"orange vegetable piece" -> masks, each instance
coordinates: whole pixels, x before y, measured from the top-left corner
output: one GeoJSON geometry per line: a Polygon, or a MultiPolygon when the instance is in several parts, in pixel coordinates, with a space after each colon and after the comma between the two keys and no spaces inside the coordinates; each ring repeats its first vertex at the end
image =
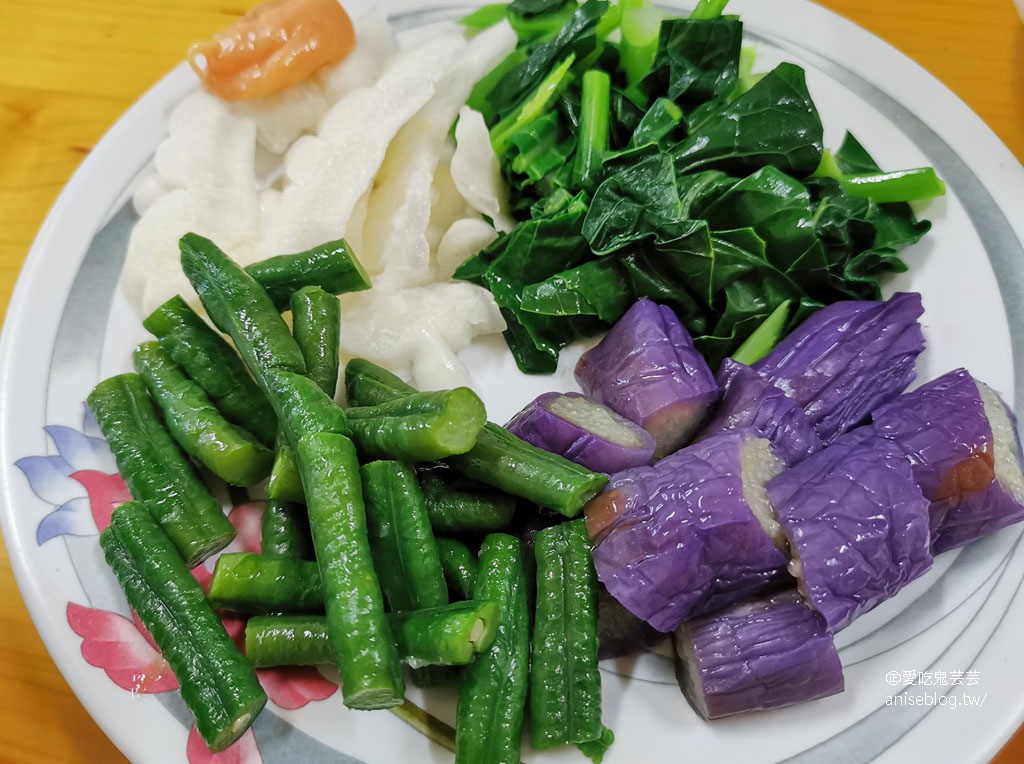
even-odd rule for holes
{"type": "Polygon", "coordinates": [[[253,8],[230,27],[207,40],[194,43],[188,51],[188,62],[209,92],[227,101],[256,99],[284,90],[304,80],[321,67],[344,59],[355,46],[355,35],[351,18],[336,0],[273,0],[253,8]]]}

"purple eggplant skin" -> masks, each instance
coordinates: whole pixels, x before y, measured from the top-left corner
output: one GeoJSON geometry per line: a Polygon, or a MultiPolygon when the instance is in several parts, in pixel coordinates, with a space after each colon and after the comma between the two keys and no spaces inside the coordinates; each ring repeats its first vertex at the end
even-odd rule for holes
{"type": "Polygon", "coordinates": [[[873,413],[870,431],[899,445],[910,461],[915,479],[929,502],[933,553],[937,554],[963,545],[1024,519],[1024,476],[1022,470],[1021,446],[1015,418],[999,396],[961,367],[902,395],[873,413]]]}
{"type": "Polygon", "coordinates": [[[932,567],[928,504],[914,478],[909,461],[898,446],[882,438],[856,431],[806,459],[768,483],[767,492],[793,556],[790,571],[798,577],[800,591],[823,616],[830,630],[835,633],[894,594],[932,567]]]}
{"type": "Polygon", "coordinates": [[[676,674],[681,688],[695,710],[708,720],[746,712],[784,707],[829,696],[844,691],[844,679],[841,663],[831,635],[821,615],[806,604],[796,591],[790,590],[769,597],[737,604],[722,612],[686,623],[674,632],[676,674]]]}
{"type": "Polygon", "coordinates": [[[650,464],[655,450],[654,438],[647,431],[594,399],[579,393],[550,392],[541,395],[514,416],[505,427],[513,434],[539,448],[556,453],[593,471],[609,474],[633,467],[650,464]]]}
{"type": "Polygon", "coordinates": [[[655,458],[661,458],[689,442],[719,397],[718,386],[706,361],[695,348],[691,337],[672,310],[644,298],[635,302],[598,344],[583,354],[575,369],[575,376],[584,392],[648,431],[657,442],[655,458]]]}
{"type": "Polygon", "coordinates": [[[764,496],[764,484],[784,468],[771,454],[769,444],[750,430],[736,430],[689,446],[648,467],[633,468],[612,476],[606,489],[584,508],[588,531],[595,543],[593,555],[599,579],[622,605],[659,631],[671,632],[696,612],[705,612],[709,606],[722,607],[776,585],[788,562],[780,535],[774,539],[765,528],[778,530],[764,496]],[[751,495],[755,509],[747,501],[751,495]]]}
{"type": "Polygon", "coordinates": [[[804,409],[782,389],[771,384],[768,378],[747,365],[727,357],[720,367],[716,379],[722,391],[722,397],[713,419],[702,430],[700,439],[744,427],[750,427],[771,443],[774,452],[787,466],[792,465],[822,448],[822,443],[804,409]]]}
{"type": "Polygon", "coordinates": [[[870,413],[902,393],[914,379],[916,358],[925,347],[919,319],[923,312],[921,297],[916,293],[897,293],[886,301],[847,301],[834,303],[818,310],[753,367],[803,406],[823,444],[828,445],[844,432],[865,421],[870,413]]]}

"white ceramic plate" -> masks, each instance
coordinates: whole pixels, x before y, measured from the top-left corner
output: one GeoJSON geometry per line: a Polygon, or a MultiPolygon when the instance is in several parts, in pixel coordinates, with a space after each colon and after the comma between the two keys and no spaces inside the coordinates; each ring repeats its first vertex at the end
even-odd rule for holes
{"type": "MultiPolygon", "coordinates": [[[[163,134],[169,109],[196,85],[187,69],[180,66],[135,105],[97,146],[63,192],[34,244],[10,306],[0,357],[0,472],[3,531],[25,600],[48,649],[81,701],[130,760],[141,763],[211,761],[191,735],[189,716],[155,654],[127,617],[128,610],[98,550],[97,527],[123,492],[97,430],[85,415],[84,399],[97,380],[130,367],[130,351],[144,333],[116,289],[133,215],[125,199],[163,134]]],[[[928,575],[842,633],[838,639],[847,679],[846,693],[804,706],[707,724],[691,711],[676,688],[670,661],[656,653],[603,665],[606,722],[618,735],[607,764],[691,759],[732,762],[981,762],[990,759],[1024,719],[1024,655],[1018,639],[1024,624],[1024,552],[1014,527],[940,559],[928,575]]],[[[964,365],[1020,408],[1024,381],[1024,220],[1010,216],[1024,192],[1024,171],[1013,156],[969,109],[922,69],[866,32],[805,0],[737,1],[729,9],[743,16],[750,40],[760,45],[759,68],[784,59],[803,65],[826,127],[826,145],[837,145],[843,130],[851,129],[884,167],[934,166],[949,185],[949,195],[924,210],[935,230],[905,255],[912,271],[888,284],[889,290],[916,289],[924,295],[927,349],[918,367],[923,380],[964,365]]],[[[269,676],[272,703],[226,762],[444,762],[452,757],[389,713],[348,712],[331,682],[308,673],[300,680],[269,676]]],[[[518,380],[510,359],[490,346],[464,352],[494,420],[501,421],[542,390],[572,386],[566,363],[556,378],[518,380]]],[[[397,26],[410,31],[447,23],[469,8],[440,0],[407,0],[385,4],[397,26]]],[[[450,696],[415,697],[441,718],[453,719],[450,696]]],[[[525,761],[582,761],[574,749],[540,756],[525,750],[525,761]]],[[[235,513],[243,545],[255,517],[245,508],[235,513]]]]}

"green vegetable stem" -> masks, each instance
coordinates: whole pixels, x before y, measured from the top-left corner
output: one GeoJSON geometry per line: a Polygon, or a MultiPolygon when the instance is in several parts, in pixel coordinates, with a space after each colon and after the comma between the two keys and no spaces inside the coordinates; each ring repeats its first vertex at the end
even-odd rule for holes
{"type": "Polygon", "coordinates": [[[216,476],[233,485],[250,486],[263,480],[269,475],[273,460],[273,452],[258,442],[246,432],[229,423],[209,399],[201,387],[191,380],[156,341],[139,344],[133,355],[135,368],[162,412],[165,423],[177,442],[188,454],[211,470],[216,476]]]}
{"type": "Polygon", "coordinates": [[[598,69],[592,69],[583,74],[580,123],[576,154],[573,166],[572,178],[575,186],[585,188],[591,188],[597,185],[598,177],[601,171],[604,153],[608,150],[609,130],[609,105],[611,81],[607,73],[598,69]]]}
{"type": "Polygon", "coordinates": [[[533,634],[530,703],[532,744],[537,750],[572,743],[584,743],[600,739],[603,729],[601,714],[601,681],[598,666],[597,579],[591,555],[590,542],[583,519],[539,530],[534,545],[536,561],[536,609],[533,634]]]}
{"type": "Polygon", "coordinates": [[[474,595],[475,599],[496,601],[501,613],[498,633],[489,649],[482,653],[465,669],[462,687],[458,698],[456,732],[456,764],[506,764],[519,761],[521,738],[528,687],[530,648],[528,596],[522,545],[517,538],[504,534],[491,534],[485,538],[480,551],[480,574],[474,595]]]}
{"type": "Polygon", "coordinates": [[[212,328],[179,296],[175,296],[159,307],[143,321],[144,327],[156,337],[161,347],[205,392],[227,419],[251,432],[266,446],[273,444],[277,429],[276,417],[270,405],[237,354],[218,332],[212,328]]]}
{"type": "Polygon", "coordinates": [[[252,669],[227,633],[200,586],[180,557],[174,545],[142,504],[126,503],[113,512],[110,526],[101,534],[100,543],[107,561],[117,578],[128,600],[178,679],[182,698],[193,714],[198,731],[213,752],[222,751],[243,734],[265,705],[267,697],[252,669]]]}
{"type": "Polygon", "coordinates": [[[315,431],[298,439],[295,450],[305,492],[316,558],[323,586],[328,632],[342,679],[344,702],[350,708],[366,710],[393,707],[403,702],[405,690],[400,660],[385,613],[383,596],[374,569],[367,535],[366,516],[356,449],[347,436],[315,431]]]}
{"type": "Polygon", "coordinates": [[[120,473],[134,498],[145,503],[190,568],[227,546],[235,536],[235,530],[217,501],[198,477],[192,465],[162,422],[141,378],[135,373],[126,373],[100,382],[89,395],[87,401],[113,453],[120,473]]]}
{"type": "Polygon", "coordinates": [[[371,287],[370,278],[344,239],[325,243],[301,253],[272,257],[249,266],[245,269],[266,291],[277,309],[283,311],[289,307],[292,294],[306,287],[318,287],[331,295],[365,290],[371,287]]]}

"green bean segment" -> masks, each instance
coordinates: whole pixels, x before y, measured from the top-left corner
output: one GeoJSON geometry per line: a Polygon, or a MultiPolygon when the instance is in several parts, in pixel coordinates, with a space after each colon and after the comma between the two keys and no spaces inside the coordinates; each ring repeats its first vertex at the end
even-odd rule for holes
{"type": "Polygon", "coordinates": [[[261,550],[264,555],[312,560],[314,556],[309,528],[308,516],[303,504],[275,499],[267,499],[261,524],[261,550]]]}
{"type": "Polygon", "coordinates": [[[148,508],[175,545],[188,567],[193,567],[229,544],[235,536],[235,530],[219,504],[199,478],[191,464],[161,420],[141,378],[132,372],[109,378],[99,383],[88,397],[87,401],[114,455],[118,470],[135,500],[146,502],[148,508]]]}
{"type": "Polygon", "coordinates": [[[337,240],[322,244],[301,253],[277,256],[250,265],[245,270],[265,289],[279,311],[288,309],[292,294],[304,287],[315,286],[331,294],[338,294],[369,289],[371,285],[368,275],[344,240],[337,240]]]}
{"type": "MultiPolygon", "coordinates": [[[[466,452],[446,459],[449,464],[466,476],[570,517],[578,515],[587,501],[599,492],[607,482],[607,476],[593,472],[562,457],[532,446],[496,424],[487,422],[479,433],[474,446],[466,452]]],[[[415,390],[391,373],[364,359],[353,359],[346,365],[345,386],[349,402],[354,406],[376,405],[411,395],[415,390]]]]}
{"type": "Polygon", "coordinates": [[[162,305],[143,321],[144,327],[155,336],[164,350],[206,393],[216,406],[228,420],[254,434],[265,445],[272,446],[277,430],[277,421],[273,410],[240,357],[228,343],[179,296],[175,296],[162,305]]]}
{"type": "Polygon", "coordinates": [[[537,533],[534,547],[536,560],[536,609],[533,634],[530,685],[531,740],[534,748],[543,749],[565,744],[590,742],[601,738],[603,729],[601,717],[601,681],[598,666],[597,582],[585,521],[581,519],[542,529],[537,533]]]}
{"type": "Polygon", "coordinates": [[[219,329],[229,335],[243,360],[263,390],[267,392],[266,373],[273,369],[284,369],[303,375],[306,371],[304,358],[288,327],[265,290],[259,283],[210,240],[189,232],[180,239],[182,269],[199,296],[210,318],[219,329]]]}
{"type": "Polygon", "coordinates": [[[395,459],[411,462],[432,461],[455,454],[465,453],[473,447],[486,420],[484,404],[470,388],[460,387],[451,390],[412,394],[389,402],[367,407],[354,407],[346,410],[352,431],[352,437],[360,451],[370,458],[395,459]]]}
{"type": "Polygon", "coordinates": [[[207,467],[213,474],[232,485],[251,486],[263,480],[269,475],[274,457],[273,452],[258,442],[246,432],[227,421],[201,388],[186,375],[156,341],[139,344],[133,355],[134,365],[163,414],[164,422],[180,446],[193,458],[207,467]]]}
{"type": "Polygon", "coordinates": [[[113,514],[110,526],[101,534],[100,541],[106,559],[122,587],[128,600],[177,677],[182,698],[194,716],[197,729],[212,751],[223,750],[243,734],[266,703],[267,697],[249,664],[228,635],[197,581],[183,562],[174,545],[143,505],[131,502],[118,508],[113,514]]]}
{"type": "Polygon", "coordinates": [[[530,654],[529,635],[529,610],[522,544],[517,538],[504,534],[491,534],[485,538],[480,551],[480,571],[474,599],[496,601],[501,613],[498,633],[490,647],[466,667],[457,707],[456,742],[456,764],[508,764],[520,761],[520,744],[527,692],[530,654]]]}
{"type": "Polygon", "coordinates": [[[279,439],[271,472],[267,485],[267,494],[270,499],[296,503],[305,503],[305,496],[293,450],[283,437],[279,439]]]}
{"type": "Polygon", "coordinates": [[[291,295],[291,304],[293,334],[305,360],[308,375],[331,398],[335,397],[339,372],[340,321],[340,303],[337,297],[318,287],[303,287],[291,295]]]}
{"type": "Polygon", "coordinates": [[[324,593],[316,562],[292,557],[279,557],[254,553],[225,553],[218,558],[212,577],[209,598],[215,607],[247,613],[271,613],[324,612],[324,593]]]}
{"type": "MultiPolygon", "coordinates": [[[[412,666],[451,666],[468,664],[479,653],[489,648],[497,634],[500,614],[498,604],[488,601],[467,601],[413,611],[387,614],[401,659],[412,666]]],[[[332,664],[336,657],[327,634],[326,617],[309,615],[259,615],[248,619],[246,630],[246,655],[251,664],[258,667],[290,665],[332,664]]]]}
{"type": "Polygon", "coordinates": [[[367,535],[366,518],[356,449],[345,435],[315,431],[302,436],[294,446],[305,492],[313,541],[324,593],[328,632],[342,678],[344,703],[351,708],[368,710],[399,705],[404,699],[402,668],[385,613],[383,597],[374,569],[367,535]]]}
{"type": "Polygon", "coordinates": [[[467,479],[443,466],[419,471],[419,478],[431,524],[435,530],[443,532],[491,532],[505,529],[511,521],[516,507],[516,499],[510,495],[467,479]]]}
{"type": "Polygon", "coordinates": [[[479,562],[476,556],[466,544],[456,539],[441,537],[435,537],[443,571],[448,585],[450,597],[467,600],[472,598],[479,571],[479,562]]]}

